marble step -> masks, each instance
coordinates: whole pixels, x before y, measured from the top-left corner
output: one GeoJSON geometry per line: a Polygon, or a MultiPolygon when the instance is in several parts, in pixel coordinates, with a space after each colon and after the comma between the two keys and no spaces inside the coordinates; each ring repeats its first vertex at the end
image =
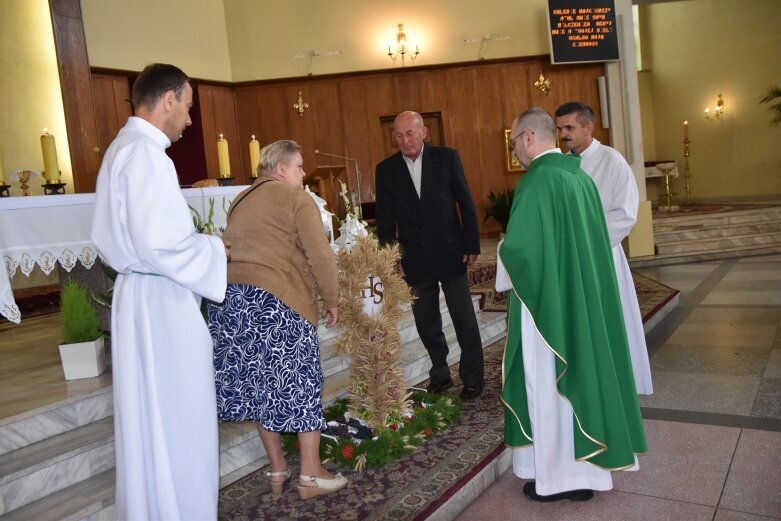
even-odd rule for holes
{"type": "MultiPolygon", "coordinates": [[[[7,499],[1,495],[3,519],[87,519],[94,521],[113,519],[113,417],[106,417],[94,423],[34,444],[0,457],[0,475],[8,477],[0,485],[0,492],[6,485],[7,499]],[[71,464],[83,467],[92,458],[96,459],[96,466],[86,475],[74,473],[80,479],[53,479],[55,486],[47,485],[47,476],[60,474],[71,464]],[[52,447],[66,447],[70,445],[76,447],[67,453],[61,453],[52,447]],[[44,480],[44,486],[35,480],[44,480]],[[94,450],[101,447],[104,452],[94,450]]],[[[221,486],[225,486],[265,465],[265,455],[252,422],[220,422],[220,464],[221,486]]],[[[420,340],[416,337],[404,345],[402,359],[408,384],[413,385],[426,379],[430,363],[420,340]]],[[[506,330],[505,313],[477,313],[484,347],[502,337],[506,330]]],[[[324,388],[324,402],[328,404],[348,394],[349,367],[327,377],[324,388]]],[[[451,349],[449,361],[456,362],[460,354],[453,327],[448,318],[444,331],[451,349]]]]}
{"type": "Polygon", "coordinates": [[[26,506],[1,516],[2,521],[75,521],[84,520],[97,521],[101,520],[113,521],[115,476],[114,469],[112,468],[52,494],[26,506]]]}
{"type": "Polygon", "coordinates": [[[730,248],[726,248],[720,251],[690,252],[683,252],[670,254],[649,256],[639,256],[628,259],[629,264],[631,269],[696,262],[705,262],[715,260],[720,260],[742,257],[770,255],[781,253],[781,243],[775,244],[758,247],[753,246],[749,247],[742,246],[730,248]]]}
{"type": "Polygon", "coordinates": [[[108,417],[11,452],[0,457],[0,514],[5,514],[114,467],[113,424],[113,417],[108,417]]]}
{"type": "Polygon", "coordinates": [[[661,255],[681,253],[719,252],[725,250],[738,248],[749,249],[768,246],[772,245],[781,244],[781,231],[771,231],[767,232],[745,235],[739,235],[723,237],[703,238],[696,240],[687,240],[657,244],[657,254],[661,255]]]}
{"type": "Polygon", "coordinates": [[[684,229],[721,226],[770,221],[781,221],[781,207],[770,207],[769,208],[745,210],[729,212],[706,214],[685,214],[669,217],[654,217],[653,224],[655,233],[680,229],[684,229]]]}
{"type": "Polygon", "coordinates": [[[68,431],[91,423],[113,415],[113,399],[111,386],[106,386],[88,394],[81,394],[72,396],[55,404],[30,411],[11,417],[0,420],[0,456],[10,452],[68,431]]]}
{"type": "Polygon", "coordinates": [[[777,232],[781,232],[781,220],[777,221],[765,221],[748,223],[725,225],[680,228],[672,231],[655,231],[654,235],[654,239],[657,245],[679,242],[736,236],[749,236],[757,234],[777,232]]]}

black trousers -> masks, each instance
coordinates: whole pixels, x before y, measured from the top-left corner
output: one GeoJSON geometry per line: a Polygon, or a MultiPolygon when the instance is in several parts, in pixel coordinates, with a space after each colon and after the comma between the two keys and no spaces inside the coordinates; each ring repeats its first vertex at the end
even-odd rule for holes
{"type": "MultiPolygon", "coordinates": [[[[458,277],[441,283],[448,309],[452,319],[461,351],[459,374],[464,386],[473,387],[481,387],[483,383],[484,365],[481,339],[469,289],[467,274],[465,273],[458,277]]],[[[418,333],[431,359],[432,367],[429,373],[431,385],[440,385],[451,380],[447,359],[449,350],[445,336],[442,330],[442,319],[439,307],[439,282],[433,275],[423,282],[412,286],[414,293],[417,297],[412,307],[418,333]]]]}

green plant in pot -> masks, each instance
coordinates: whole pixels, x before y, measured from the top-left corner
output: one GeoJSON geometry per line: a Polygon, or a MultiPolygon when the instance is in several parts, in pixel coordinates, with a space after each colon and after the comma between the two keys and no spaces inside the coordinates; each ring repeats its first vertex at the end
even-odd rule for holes
{"type": "Polygon", "coordinates": [[[87,290],[77,282],[69,279],[62,287],[60,299],[60,308],[62,327],[62,342],[59,348],[66,380],[99,376],[106,368],[104,339],[99,327],[100,322],[97,314],[91,303],[91,298],[87,290]]]}
{"type": "Polygon", "coordinates": [[[491,205],[486,208],[484,222],[493,217],[500,225],[502,234],[506,233],[507,226],[510,218],[510,213],[512,205],[514,189],[508,189],[495,194],[492,190],[487,197],[491,205]]]}

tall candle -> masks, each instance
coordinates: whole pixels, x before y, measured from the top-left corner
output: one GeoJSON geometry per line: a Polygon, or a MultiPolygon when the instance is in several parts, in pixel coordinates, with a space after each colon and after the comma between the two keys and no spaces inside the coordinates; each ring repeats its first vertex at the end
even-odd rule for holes
{"type": "Polygon", "coordinates": [[[219,134],[219,138],[217,141],[217,146],[220,177],[226,178],[231,176],[229,155],[228,142],[223,136],[223,134],[219,134]]]}
{"type": "Polygon", "coordinates": [[[687,138],[688,140],[688,125],[689,127],[688,121],[684,121],[683,126],[683,131],[685,141],[687,138]]]}
{"type": "Polygon", "coordinates": [[[44,164],[45,179],[50,183],[58,183],[60,178],[60,174],[56,149],[55,139],[53,135],[49,134],[47,129],[45,127],[40,139],[44,164]]]}
{"type": "Polygon", "coordinates": [[[257,168],[260,161],[260,151],[259,142],[256,140],[254,135],[251,135],[252,139],[249,143],[250,158],[251,168],[251,177],[257,177],[258,173],[257,168]]]}
{"type": "Polygon", "coordinates": [[[4,168],[4,167],[2,159],[2,155],[0,153],[0,185],[5,185],[4,168]]]}

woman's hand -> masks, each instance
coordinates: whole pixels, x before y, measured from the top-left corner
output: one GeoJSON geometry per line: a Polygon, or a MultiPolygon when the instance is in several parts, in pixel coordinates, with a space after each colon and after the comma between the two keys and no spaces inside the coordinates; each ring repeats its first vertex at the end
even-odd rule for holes
{"type": "Polygon", "coordinates": [[[337,324],[338,320],[338,310],[337,306],[332,308],[329,308],[324,311],[323,316],[328,316],[328,320],[326,324],[326,328],[330,328],[337,324]]]}

